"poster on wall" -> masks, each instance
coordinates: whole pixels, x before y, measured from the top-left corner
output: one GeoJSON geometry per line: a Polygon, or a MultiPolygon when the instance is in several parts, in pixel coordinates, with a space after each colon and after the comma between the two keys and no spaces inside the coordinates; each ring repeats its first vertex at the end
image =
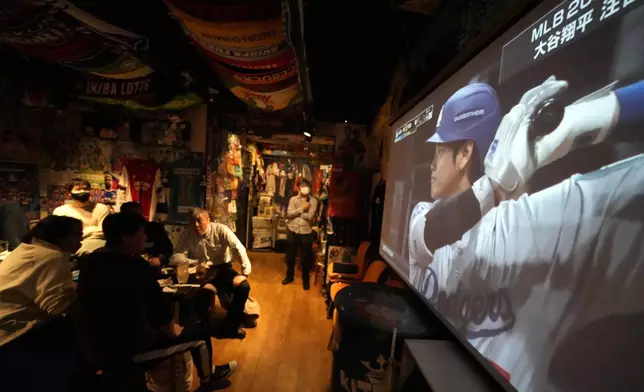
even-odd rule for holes
{"type": "Polygon", "coordinates": [[[136,139],[140,139],[141,143],[149,145],[171,146],[177,148],[188,148],[191,136],[191,124],[188,122],[179,122],[175,123],[168,121],[146,121],[141,124],[140,135],[136,135],[134,131],[131,136],[136,139]]]}
{"type": "Polygon", "coordinates": [[[45,200],[46,205],[42,209],[51,214],[55,208],[72,200],[67,189],[67,183],[76,178],[87,180],[90,184],[90,198],[95,202],[105,204],[109,206],[115,205],[117,200],[117,191],[112,175],[108,174],[69,173],[63,176],[57,175],[59,184],[53,184],[47,185],[47,196],[45,200]]]}
{"type": "Polygon", "coordinates": [[[344,170],[342,165],[338,164],[334,164],[332,168],[332,174],[330,178],[329,201],[328,214],[330,217],[347,218],[355,218],[359,216],[361,212],[361,192],[360,185],[362,181],[358,172],[344,170]]]}
{"type": "Polygon", "coordinates": [[[644,284],[644,142],[644,60],[641,49],[644,38],[644,0],[559,0],[545,1],[396,121],[393,126],[387,171],[387,181],[380,255],[406,280],[473,354],[508,390],[573,392],[644,391],[644,377],[639,359],[644,355],[644,284]]]}
{"type": "Polygon", "coordinates": [[[37,164],[0,161],[0,201],[12,201],[18,203],[28,215],[30,219],[38,219],[40,211],[40,204],[38,174],[38,169],[37,164]]]}
{"type": "Polygon", "coordinates": [[[192,153],[184,158],[174,162],[167,167],[169,192],[168,209],[168,218],[170,222],[177,223],[187,223],[190,209],[196,207],[204,208],[206,184],[204,155],[200,153],[192,153]]]}

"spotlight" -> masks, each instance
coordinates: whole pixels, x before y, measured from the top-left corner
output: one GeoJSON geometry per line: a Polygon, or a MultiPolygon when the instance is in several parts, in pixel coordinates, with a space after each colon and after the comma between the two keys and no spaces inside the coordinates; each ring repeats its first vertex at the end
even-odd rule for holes
{"type": "Polygon", "coordinates": [[[303,132],[303,133],[305,137],[310,137],[308,138],[312,137],[312,134],[310,132],[306,131],[303,132]]]}
{"type": "Polygon", "coordinates": [[[349,122],[346,120],[345,121],[344,120],[345,124],[349,122]]]}

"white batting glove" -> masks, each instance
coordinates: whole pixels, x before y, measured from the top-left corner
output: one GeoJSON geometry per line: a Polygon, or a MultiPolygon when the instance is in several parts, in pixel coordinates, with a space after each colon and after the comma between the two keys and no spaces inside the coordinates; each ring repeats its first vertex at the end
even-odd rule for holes
{"type": "Polygon", "coordinates": [[[502,120],[484,162],[485,172],[497,189],[508,195],[513,195],[522,190],[524,185],[531,177],[539,166],[536,158],[535,147],[528,136],[532,117],[540,105],[547,100],[555,97],[565,90],[569,84],[565,81],[556,80],[552,75],[542,84],[526,92],[521,99],[502,120]]]}

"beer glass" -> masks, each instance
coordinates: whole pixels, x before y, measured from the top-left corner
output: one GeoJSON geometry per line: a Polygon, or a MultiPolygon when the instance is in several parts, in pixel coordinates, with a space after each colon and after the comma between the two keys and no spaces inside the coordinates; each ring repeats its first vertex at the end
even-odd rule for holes
{"type": "Polygon", "coordinates": [[[177,282],[180,284],[184,284],[188,282],[189,278],[189,267],[187,263],[183,263],[179,265],[178,265],[176,270],[177,278],[177,282]]]}

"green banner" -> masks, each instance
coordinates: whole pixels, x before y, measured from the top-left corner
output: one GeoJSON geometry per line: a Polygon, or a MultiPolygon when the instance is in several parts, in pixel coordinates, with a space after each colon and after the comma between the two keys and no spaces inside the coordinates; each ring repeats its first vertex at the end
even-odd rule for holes
{"type": "Polygon", "coordinates": [[[175,96],[172,100],[164,104],[155,106],[148,106],[133,100],[104,97],[96,97],[81,95],[79,98],[102,103],[116,105],[121,105],[132,110],[181,110],[193,106],[202,102],[202,99],[197,95],[193,93],[187,93],[187,94],[175,96]]]}

